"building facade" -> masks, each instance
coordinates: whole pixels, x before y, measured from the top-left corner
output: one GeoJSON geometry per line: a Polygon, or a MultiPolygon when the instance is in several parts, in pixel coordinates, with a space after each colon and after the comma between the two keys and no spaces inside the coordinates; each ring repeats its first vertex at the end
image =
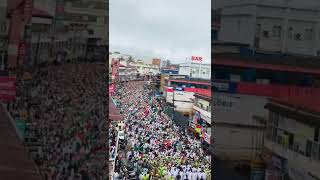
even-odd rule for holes
{"type": "Polygon", "coordinates": [[[301,1],[297,0],[293,0],[289,1],[285,0],[269,0],[265,1],[255,0],[236,1],[225,2],[221,13],[221,26],[218,39],[222,41],[241,43],[248,44],[254,49],[286,53],[309,55],[315,56],[320,55],[320,22],[319,20],[320,10],[317,5],[318,1],[314,0],[301,1]]]}
{"type": "Polygon", "coordinates": [[[107,13],[108,15],[107,2],[103,0],[92,0],[90,1],[69,1],[65,2],[64,11],[64,25],[67,30],[68,42],[70,45],[70,54],[72,58],[79,58],[84,57],[96,59],[98,58],[100,59],[104,57],[96,57],[100,55],[106,52],[106,47],[108,44],[108,31],[107,27],[108,21],[107,13]]]}
{"type": "Polygon", "coordinates": [[[266,106],[267,110],[269,111],[269,115],[266,121],[267,127],[265,132],[263,157],[266,164],[266,176],[274,176],[283,177],[287,176],[294,180],[303,179],[320,179],[320,174],[319,170],[320,164],[320,151],[319,130],[320,126],[319,121],[319,115],[320,111],[319,106],[320,99],[317,97],[292,97],[290,98],[275,98],[270,100],[266,106]]]}
{"type": "Polygon", "coordinates": [[[158,66],[159,70],[161,66],[161,59],[155,58],[153,59],[152,60],[152,65],[154,65],[158,66]]]}
{"type": "Polygon", "coordinates": [[[211,66],[210,64],[206,64],[198,63],[188,62],[190,63],[181,63],[179,66],[179,75],[186,75],[190,77],[191,78],[210,79],[211,79],[211,66]]]}
{"type": "Polygon", "coordinates": [[[211,91],[207,93],[195,93],[194,96],[195,98],[193,107],[194,115],[192,120],[190,123],[190,127],[196,131],[194,132],[200,136],[203,142],[210,145],[211,143],[211,99],[211,91]]]}

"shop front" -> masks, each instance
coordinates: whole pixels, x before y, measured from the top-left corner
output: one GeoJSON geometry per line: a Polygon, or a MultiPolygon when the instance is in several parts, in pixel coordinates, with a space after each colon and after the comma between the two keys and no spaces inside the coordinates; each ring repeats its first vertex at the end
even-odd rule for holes
{"type": "Polygon", "coordinates": [[[262,157],[265,163],[265,180],[285,180],[285,176],[287,173],[287,161],[286,159],[281,157],[274,153],[269,149],[268,148],[264,148],[263,150],[262,157]]]}

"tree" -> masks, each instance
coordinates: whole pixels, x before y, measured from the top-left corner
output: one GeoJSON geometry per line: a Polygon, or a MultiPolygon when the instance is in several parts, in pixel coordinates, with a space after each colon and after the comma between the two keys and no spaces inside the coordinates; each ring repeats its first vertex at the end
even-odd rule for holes
{"type": "Polygon", "coordinates": [[[129,64],[130,62],[134,62],[134,58],[131,56],[129,56],[128,60],[129,64]]]}

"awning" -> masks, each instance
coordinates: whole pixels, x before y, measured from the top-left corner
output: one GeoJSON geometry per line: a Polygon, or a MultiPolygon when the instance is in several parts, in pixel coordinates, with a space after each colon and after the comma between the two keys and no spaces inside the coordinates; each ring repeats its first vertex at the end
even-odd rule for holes
{"type": "Polygon", "coordinates": [[[110,96],[109,98],[109,119],[112,121],[121,121],[123,120],[123,116],[120,113],[118,109],[112,100],[110,96]]]}

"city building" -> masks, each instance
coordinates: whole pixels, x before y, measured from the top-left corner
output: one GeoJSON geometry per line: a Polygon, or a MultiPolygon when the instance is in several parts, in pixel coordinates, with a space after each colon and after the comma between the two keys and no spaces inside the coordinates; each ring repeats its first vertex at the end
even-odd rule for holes
{"type": "Polygon", "coordinates": [[[31,55],[29,61],[31,61],[30,64],[39,64],[46,61],[51,61],[57,58],[54,56],[53,45],[54,41],[53,34],[53,30],[55,13],[56,1],[52,0],[34,0],[34,9],[32,14],[31,23],[31,30],[32,28],[31,37],[31,55]]]}
{"type": "Polygon", "coordinates": [[[190,78],[194,78],[209,79],[210,81],[211,77],[211,64],[208,64],[202,63],[202,57],[197,57],[192,56],[192,57],[189,61],[189,62],[179,64],[179,74],[182,75],[186,75],[190,77],[190,78]],[[199,58],[199,60],[197,59],[199,58]]]}
{"type": "Polygon", "coordinates": [[[211,142],[211,104],[212,100],[211,95],[211,91],[207,91],[209,92],[194,93],[194,98],[195,98],[193,107],[194,115],[192,121],[190,121],[190,129],[197,135],[201,137],[203,143],[210,146],[211,142]]]}
{"type": "Polygon", "coordinates": [[[268,112],[264,107],[268,102],[268,98],[273,97],[275,98],[285,96],[320,96],[319,83],[320,72],[317,58],[312,58],[296,56],[285,56],[274,53],[269,54],[261,53],[256,53],[254,56],[246,54],[239,50],[238,53],[218,53],[214,55],[213,64],[213,89],[214,93],[213,98],[213,119],[214,129],[212,137],[214,138],[214,152],[216,156],[222,160],[241,161],[248,166],[253,158],[253,154],[260,153],[263,145],[264,124],[260,120],[268,118],[268,112]]]}
{"type": "Polygon", "coordinates": [[[103,58],[106,52],[106,48],[108,44],[108,31],[107,27],[108,22],[107,11],[107,2],[103,0],[92,0],[88,1],[66,1],[64,5],[64,20],[63,18],[64,30],[65,28],[68,34],[63,33],[68,37],[69,49],[70,56],[72,59],[77,58],[82,58],[99,59],[103,58]]]}
{"type": "Polygon", "coordinates": [[[298,54],[316,56],[320,56],[320,40],[319,35],[320,29],[318,17],[320,12],[317,0],[308,0],[304,1],[298,0],[270,0],[266,1],[254,0],[245,0],[241,1],[230,1],[220,4],[221,10],[221,25],[218,40],[229,42],[233,42],[245,44],[249,44],[251,49],[278,52],[292,54],[298,54]]]}
{"type": "Polygon", "coordinates": [[[320,101],[319,96],[293,96],[291,97],[287,97],[273,98],[266,104],[265,108],[269,111],[269,115],[266,121],[266,126],[267,126],[264,138],[263,151],[262,156],[266,164],[266,168],[265,172],[267,178],[271,176],[283,178],[287,173],[287,177],[293,180],[308,179],[320,179],[320,174],[319,170],[320,164],[320,143],[319,139],[320,117],[320,101]]]}
{"type": "Polygon", "coordinates": [[[137,60],[134,64],[133,67],[134,65],[137,69],[139,74],[142,75],[147,75],[152,76],[156,75],[160,73],[160,67],[159,69],[158,65],[151,64],[147,64],[145,63],[141,60],[137,60]]]}
{"type": "Polygon", "coordinates": [[[175,110],[189,117],[193,117],[194,93],[207,93],[212,90],[211,89],[211,85],[209,80],[191,79],[189,78],[185,79],[181,79],[183,75],[169,75],[171,76],[164,77],[163,92],[163,96],[168,103],[173,104],[174,104],[175,108],[175,110]]]}
{"type": "Polygon", "coordinates": [[[161,66],[161,59],[155,58],[153,59],[152,60],[152,65],[154,65],[158,66],[159,70],[161,66]]]}

